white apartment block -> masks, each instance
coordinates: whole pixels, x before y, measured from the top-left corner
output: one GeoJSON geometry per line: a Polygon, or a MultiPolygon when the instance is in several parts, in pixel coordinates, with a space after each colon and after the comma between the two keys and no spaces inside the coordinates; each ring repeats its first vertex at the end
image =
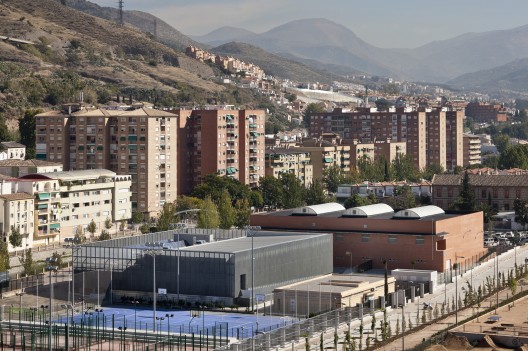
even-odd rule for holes
{"type": "Polygon", "coordinates": [[[25,193],[16,193],[14,194],[6,194],[0,195],[0,236],[8,245],[8,251],[11,252],[27,249],[33,247],[34,215],[34,198],[32,195],[25,193]],[[13,247],[9,242],[9,237],[13,228],[18,228],[22,237],[22,242],[20,247],[13,247]]]}
{"type": "Polygon", "coordinates": [[[24,160],[26,155],[26,146],[22,144],[12,141],[5,142],[0,142],[0,160],[16,159],[20,160],[24,160]]]}
{"type": "Polygon", "coordinates": [[[7,159],[3,160],[0,160],[0,174],[16,178],[31,174],[53,172],[63,171],[63,166],[61,163],[51,162],[33,159],[29,160],[11,159],[7,159]]]}
{"type": "Polygon", "coordinates": [[[118,175],[114,172],[102,169],[62,172],[53,172],[37,175],[27,176],[32,177],[38,176],[58,183],[60,196],[60,207],[58,211],[58,219],[60,223],[60,239],[74,236],[80,229],[87,237],[90,233],[85,230],[92,220],[96,223],[97,229],[94,236],[98,236],[104,228],[105,221],[109,219],[113,222],[130,219],[132,210],[131,203],[131,188],[132,180],[130,175],[118,175]]]}

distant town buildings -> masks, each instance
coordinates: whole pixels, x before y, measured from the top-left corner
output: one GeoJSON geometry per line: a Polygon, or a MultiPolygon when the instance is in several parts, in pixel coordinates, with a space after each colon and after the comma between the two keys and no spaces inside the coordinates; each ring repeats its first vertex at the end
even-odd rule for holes
{"type": "Polygon", "coordinates": [[[507,109],[503,105],[499,104],[489,104],[478,102],[470,102],[465,109],[465,115],[473,119],[476,123],[499,122],[505,122],[508,120],[507,115],[507,109]]]}
{"type": "Polygon", "coordinates": [[[379,112],[375,109],[359,108],[355,111],[345,112],[339,108],[329,113],[320,113],[312,115],[310,119],[310,134],[314,137],[319,137],[326,133],[336,133],[344,139],[358,140],[359,143],[371,144],[378,140],[389,140],[396,142],[402,142],[406,144],[406,151],[412,158],[417,168],[422,169],[431,164],[438,164],[447,169],[453,169],[456,165],[463,165],[463,111],[447,111],[443,109],[420,109],[416,110],[405,108],[397,108],[392,110],[379,112]]]}
{"type": "Polygon", "coordinates": [[[216,55],[199,48],[192,46],[188,46],[185,51],[186,55],[202,62],[209,62],[213,63],[221,69],[230,73],[235,74],[243,72],[246,77],[253,77],[259,80],[263,79],[265,75],[264,70],[257,65],[240,60],[233,57],[216,55]]]}

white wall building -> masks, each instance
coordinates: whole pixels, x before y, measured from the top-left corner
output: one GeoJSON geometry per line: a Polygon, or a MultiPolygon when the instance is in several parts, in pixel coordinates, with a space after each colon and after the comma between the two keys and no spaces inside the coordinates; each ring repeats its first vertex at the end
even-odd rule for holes
{"type": "Polygon", "coordinates": [[[6,194],[0,195],[0,236],[4,241],[8,243],[8,251],[11,252],[31,248],[33,244],[34,218],[34,198],[32,195],[25,193],[17,193],[13,194],[6,194]],[[13,228],[19,228],[22,239],[21,246],[13,247],[9,242],[9,236],[11,235],[13,228]]]}
{"type": "Polygon", "coordinates": [[[20,160],[24,160],[26,155],[26,146],[22,144],[12,141],[5,142],[0,142],[0,160],[16,159],[20,160]]]}

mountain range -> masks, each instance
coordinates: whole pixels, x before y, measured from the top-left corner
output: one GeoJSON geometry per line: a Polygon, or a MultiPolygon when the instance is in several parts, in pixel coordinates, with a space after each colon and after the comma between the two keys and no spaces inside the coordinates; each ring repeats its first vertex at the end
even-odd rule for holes
{"type": "Polygon", "coordinates": [[[292,59],[297,59],[320,68],[339,67],[342,74],[344,66],[352,71],[363,71],[375,75],[390,76],[418,81],[443,83],[463,78],[466,74],[495,68],[528,57],[528,25],[507,30],[500,30],[481,33],[467,33],[448,40],[437,41],[412,49],[391,49],[375,47],[364,41],[348,28],[325,19],[304,19],[290,22],[261,33],[255,33],[242,29],[231,27],[223,27],[203,36],[191,37],[196,41],[214,46],[233,41],[249,43],[270,52],[292,59]]]}

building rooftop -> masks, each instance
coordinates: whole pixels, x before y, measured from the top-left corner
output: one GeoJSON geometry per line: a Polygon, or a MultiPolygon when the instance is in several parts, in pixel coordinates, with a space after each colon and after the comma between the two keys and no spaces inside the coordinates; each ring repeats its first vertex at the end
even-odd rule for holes
{"type": "Polygon", "coordinates": [[[213,252],[232,253],[251,251],[253,240],[253,248],[258,249],[273,246],[279,246],[286,243],[307,240],[314,237],[326,235],[329,234],[312,234],[288,232],[262,231],[254,236],[254,238],[248,237],[244,237],[196,245],[191,246],[181,249],[188,251],[213,252]]]}
{"type": "Polygon", "coordinates": [[[16,193],[12,194],[6,194],[0,195],[0,199],[4,199],[10,201],[25,200],[30,199],[34,199],[34,196],[31,195],[27,193],[16,193]]]}
{"type": "MultiPolygon", "coordinates": [[[[469,181],[472,186],[493,187],[501,187],[505,186],[514,187],[525,187],[528,183],[528,174],[504,174],[498,175],[476,174],[469,174],[469,181]]],[[[433,186],[461,186],[463,180],[464,174],[455,175],[453,174],[442,174],[440,175],[435,175],[433,179],[433,186]]]]}
{"type": "Polygon", "coordinates": [[[93,169],[89,170],[64,171],[54,172],[50,172],[39,174],[30,174],[20,178],[23,179],[30,179],[39,178],[56,179],[66,181],[82,180],[95,179],[102,177],[115,177],[117,173],[104,169],[93,169]]]}
{"type": "MultiPolygon", "coordinates": [[[[383,275],[355,274],[330,274],[321,276],[295,283],[276,288],[275,291],[286,290],[311,291],[329,293],[349,293],[353,290],[369,284],[384,281],[383,275]]],[[[389,284],[394,281],[394,277],[389,277],[389,284]]]]}
{"type": "Polygon", "coordinates": [[[60,163],[46,161],[34,159],[27,160],[9,159],[7,160],[0,160],[0,167],[46,167],[61,166],[62,168],[62,164],[60,163]]]}
{"type": "Polygon", "coordinates": [[[26,146],[17,142],[13,141],[4,141],[6,142],[1,142],[0,145],[5,148],[25,148],[26,146]]]}

